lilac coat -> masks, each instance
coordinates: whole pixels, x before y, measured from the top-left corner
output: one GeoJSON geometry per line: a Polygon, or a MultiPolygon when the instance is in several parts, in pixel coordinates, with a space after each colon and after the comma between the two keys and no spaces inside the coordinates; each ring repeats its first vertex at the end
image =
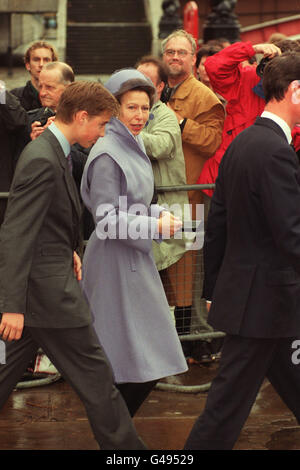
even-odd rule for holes
{"type": "Polygon", "coordinates": [[[136,139],[118,119],[112,118],[106,129],[105,138],[100,138],[91,150],[83,175],[81,190],[84,203],[92,213],[96,224],[96,230],[92,233],[86,249],[83,261],[83,288],[93,313],[96,332],[113,368],[116,383],[131,382],[145,382],[187,371],[187,366],[152,253],[152,240],[157,237],[157,219],[162,208],[158,206],[151,206],[154,184],[151,163],[144,151],[144,147],[140,136],[136,139]],[[143,204],[146,210],[140,207],[141,215],[136,214],[132,204],[143,204]]]}

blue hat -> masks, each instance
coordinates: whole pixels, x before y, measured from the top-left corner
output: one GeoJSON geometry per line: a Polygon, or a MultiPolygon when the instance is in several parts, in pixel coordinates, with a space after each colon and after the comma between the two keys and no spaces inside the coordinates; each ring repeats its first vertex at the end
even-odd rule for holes
{"type": "Polygon", "coordinates": [[[156,90],[151,80],[139,71],[133,68],[126,68],[114,72],[104,86],[116,97],[120,97],[124,93],[139,87],[145,88],[148,92],[150,100],[152,106],[156,90]]]}

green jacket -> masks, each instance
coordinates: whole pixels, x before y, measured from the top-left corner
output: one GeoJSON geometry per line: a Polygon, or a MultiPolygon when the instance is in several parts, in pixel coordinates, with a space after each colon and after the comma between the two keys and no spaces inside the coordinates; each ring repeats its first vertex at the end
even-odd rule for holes
{"type": "MultiPolygon", "coordinates": [[[[151,160],[153,169],[155,185],[156,187],[163,186],[186,185],[186,174],[184,157],[182,149],[181,132],[177,119],[173,111],[169,109],[166,105],[159,100],[153,106],[151,110],[149,120],[141,134],[143,139],[147,154],[151,160]]],[[[182,239],[172,239],[159,243],[153,242],[153,249],[155,260],[158,270],[165,269],[179,260],[186,250],[185,243],[186,241],[183,236],[182,239]]],[[[183,206],[189,203],[188,196],[186,191],[173,191],[171,192],[158,193],[158,204],[167,207],[178,205],[178,211],[172,210],[174,214],[183,217],[183,206]]]]}

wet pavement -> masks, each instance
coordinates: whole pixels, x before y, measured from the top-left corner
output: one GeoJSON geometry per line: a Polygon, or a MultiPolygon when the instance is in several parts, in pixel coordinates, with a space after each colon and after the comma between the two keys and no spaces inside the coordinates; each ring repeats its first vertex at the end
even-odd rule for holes
{"type": "MultiPolygon", "coordinates": [[[[99,449],[92,433],[82,404],[77,396],[65,381],[62,379],[49,385],[15,390],[0,413],[0,450],[94,450],[99,449]]],[[[134,423],[140,435],[150,450],[181,450],[195,420],[204,408],[207,392],[196,393],[167,391],[154,389],[135,416],[134,423]]],[[[269,382],[265,380],[254,406],[235,447],[236,450],[293,450],[300,449],[300,429],[291,413],[276,394],[269,382]]],[[[209,383],[215,374],[217,363],[210,365],[192,365],[187,373],[169,378],[164,382],[189,386],[209,383]]]]}

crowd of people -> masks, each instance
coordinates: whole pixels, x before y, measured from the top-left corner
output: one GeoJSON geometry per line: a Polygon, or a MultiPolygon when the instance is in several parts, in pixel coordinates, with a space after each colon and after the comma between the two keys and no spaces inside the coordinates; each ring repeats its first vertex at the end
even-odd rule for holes
{"type": "MultiPolygon", "coordinates": [[[[45,41],[35,42],[25,54],[25,66],[31,78],[22,88],[0,91],[0,129],[3,145],[0,161],[0,191],[9,191],[8,202],[0,199],[0,299],[1,313],[0,334],[7,343],[6,362],[0,369],[0,407],[4,404],[12,390],[40,348],[82,399],[96,439],[101,449],[146,449],[130,420],[160,379],[187,371],[189,361],[212,357],[222,347],[220,368],[209,394],[204,415],[196,422],[186,444],[186,449],[232,448],[264,377],[268,376],[296,417],[300,417],[295,396],[300,383],[295,369],[287,360],[288,340],[298,332],[297,302],[282,306],[287,294],[297,299],[299,263],[298,259],[299,217],[296,209],[300,196],[298,160],[294,157],[300,149],[300,43],[287,38],[271,39],[268,43],[253,45],[249,42],[228,43],[225,39],[198,46],[194,38],[184,30],[177,30],[163,40],[161,57],[147,55],[125,69],[115,71],[106,83],[77,80],[70,65],[60,61],[53,46],[45,41]],[[294,291],[279,292],[270,303],[263,301],[259,289],[265,283],[266,271],[258,272],[257,263],[272,264],[287,274],[286,285],[296,284],[294,291]],[[204,206],[204,217],[207,222],[204,250],[191,250],[184,234],[177,236],[183,229],[182,214],[192,220],[197,218],[199,205],[204,206]],[[194,309],[200,319],[204,331],[225,331],[225,341],[181,342],[180,335],[190,334],[194,309]],[[156,192],[158,186],[192,185],[197,184],[216,184],[216,189],[156,192]],[[194,288],[203,270],[205,274],[203,295],[208,307],[201,310],[194,288]],[[233,404],[228,395],[240,390],[240,373],[245,377],[244,398],[233,404]],[[278,375],[279,362],[286,368],[286,384],[278,375]],[[258,373],[254,370],[260,353],[265,358],[258,373]],[[293,310],[288,320],[281,319],[287,308],[293,310]],[[276,222],[276,210],[282,216],[280,228],[276,222]],[[266,320],[260,309],[267,310],[266,320]]],[[[274,295],[262,289],[263,296],[274,295]]]]}

